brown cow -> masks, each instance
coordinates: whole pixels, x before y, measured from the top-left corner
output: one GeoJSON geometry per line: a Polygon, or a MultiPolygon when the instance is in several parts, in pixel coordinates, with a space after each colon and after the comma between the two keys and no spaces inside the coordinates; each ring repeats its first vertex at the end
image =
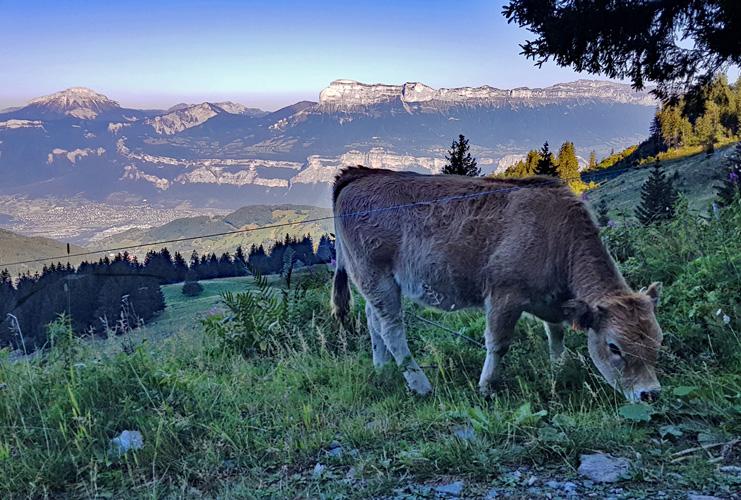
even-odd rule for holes
{"type": "Polygon", "coordinates": [[[336,221],[337,265],[332,296],[336,315],[345,316],[350,302],[348,275],[365,299],[375,367],[394,359],[402,368],[409,388],[419,394],[427,394],[432,387],[408,348],[402,320],[402,295],[426,306],[449,310],[484,306],[487,320],[485,335],[487,354],[479,383],[480,390],[487,395],[500,372],[501,359],[509,347],[516,322],[524,311],[545,321],[552,360],[559,360],[563,352],[564,321],[587,331],[589,355],[605,379],[632,401],[654,399],[661,390],[654,369],[663,334],[654,316],[661,286],[655,282],[644,292],[633,292],[627,285],[603,245],[587,207],[566,187],[551,177],[504,180],[455,176],[433,176],[354,167],[343,170],[335,180],[333,198],[336,221]]]}

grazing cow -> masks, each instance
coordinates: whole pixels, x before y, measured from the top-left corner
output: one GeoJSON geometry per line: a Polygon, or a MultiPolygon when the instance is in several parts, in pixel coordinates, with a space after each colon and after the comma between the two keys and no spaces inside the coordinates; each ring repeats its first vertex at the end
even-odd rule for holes
{"type": "Polygon", "coordinates": [[[654,315],[661,287],[656,282],[642,292],[631,291],[604,247],[588,210],[573,193],[554,178],[496,179],[426,175],[360,167],[345,168],[335,180],[333,191],[337,260],[333,291],[334,314],[344,318],[350,303],[349,277],[364,297],[374,365],[378,367],[393,359],[402,369],[409,388],[422,396],[431,391],[431,384],[409,351],[402,320],[402,295],[426,306],[449,310],[483,306],[488,324],[485,331],[486,357],[479,383],[481,392],[488,395],[501,370],[501,361],[510,346],[515,324],[524,311],[544,320],[552,360],[559,360],[563,352],[564,322],[587,332],[589,354],[605,380],[631,400],[652,400],[661,390],[654,370],[663,335],[654,315]]]}

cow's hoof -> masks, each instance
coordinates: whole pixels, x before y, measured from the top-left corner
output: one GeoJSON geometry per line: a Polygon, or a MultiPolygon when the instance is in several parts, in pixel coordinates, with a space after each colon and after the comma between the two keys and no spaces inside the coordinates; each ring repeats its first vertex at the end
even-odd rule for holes
{"type": "Polygon", "coordinates": [[[411,371],[413,370],[405,371],[404,376],[410,390],[420,396],[427,396],[432,390],[432,386],[425,374],[420,370],[411,371]]]}
{"type": "Polygon", "coordinates": [[[499,385],[497,381],[490,381],[492,382],[480,383],[479,386],[479,392],[481,396],[485,398],[489,398],[494,397],[496,392],[498,384],[499,385]]]}

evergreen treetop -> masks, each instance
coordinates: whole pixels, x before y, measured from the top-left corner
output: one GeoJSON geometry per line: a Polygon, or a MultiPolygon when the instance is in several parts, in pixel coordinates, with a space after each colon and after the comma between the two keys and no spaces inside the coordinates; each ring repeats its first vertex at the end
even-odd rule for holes
{"type": "Polygon", "coordinates": [[[460,134],[458,140],[453,142],[446,156],[447,163],[442,170],[443,174],[465,175],[475,177],[481,175],[480,167],[478,169],[476,160],[470,153],[469,140],[462,134],[460,134]]]}
{"type": "Polygon", "coordinates": [[[635,215],[644,226],[669,220],[674,217],[674,209],[678,196],[678,194],[671,180],[666,178],[660,162],[656,161],[653,165],[651,172],[641,188],[641,200],[639,205],[635,211],[635,215]]]}
{"type": "Polygon", "coordinates": [[[539,153],[539,157],[537,168],[535,173],[538,175],[558,176],[558,172],[554,163],[553,155],[550,151],[548,142],[546,141],[541,149],[539,153]]]}

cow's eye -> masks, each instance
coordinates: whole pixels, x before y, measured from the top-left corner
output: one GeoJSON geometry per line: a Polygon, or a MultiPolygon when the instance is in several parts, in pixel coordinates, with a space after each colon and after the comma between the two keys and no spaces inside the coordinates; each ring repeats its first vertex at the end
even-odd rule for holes
{"type": "Polygon", "coordinates": [[[608,343],[608,348],[610,349],[611,353],[616,355],[618,356],[622,356],[621,350],[620,349],[616,344],[612,343],[608,343]]]}

